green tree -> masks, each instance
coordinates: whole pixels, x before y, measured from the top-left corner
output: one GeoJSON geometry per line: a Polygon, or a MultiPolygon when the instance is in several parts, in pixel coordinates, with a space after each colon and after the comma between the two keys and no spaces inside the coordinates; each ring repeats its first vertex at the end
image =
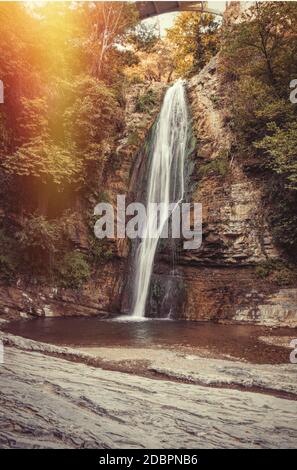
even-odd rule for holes
{"type": "Polygon", "coordinates": [[[219,24],[213,15],[205,13],[200,13],[184,12],[179,14],[173,26],[167,30],[167,37],[173,48],[173,59],[177,75],[182,76],[199,72],[214,55],[218,52],[219,40],[219,24]]]}
{"type": "Polygon", "coordinates": [[[132,31],[130,35],[128,40],[135,50],[138,51],[151,52],[156,45],[159,39],[160,39],[159,32],[157,25],[144,22],[139,23],[132,31]]]}
{"type": "Polygon", "coordinates": [[[267,162],[266,165],[272,169],[277,175],[281,175],[284,179],[286,189],[297,190],[297,122],[292,122],[281,128],[277,127],[274,122],[267,127],[271,134],[264,137],[260,142],[255,144],[257,148],[264,150],[264,153],[267,158],[267,162]]]}
{"type": "Polygon", "coordinates": [[[236,136],[239,157],[254,157],[259,168],[266,170],[267,200],[272,203],[270,217],[277,241],[292,254],[296,257],[297,241],[297,217],[296,210],[297,192],[297,174],[296,129],[297,107],[289,101],[289,82],[297,76],[297,6],[295,2],[256,2],[243,16],[239,23],[228,25],[223,28],[221,62],[223,81],[229,84],[226,95],[231,112],[230,124],[236,136]]]}
{"type": "Polygon", "coordinates": [[[66,253],[61,261],[57,263],[57,270],[59,275],[60,283],[63,287],[76,289],[80,288],[85,281],[89,278],[90,274],[90,268],[88,263],[84,256],[81,252],[77,251],[73,251],[66,253]]]}
{"type": "MultiPolygon", "coordinates": [[[[114,154],[117,138],[123,122],[123,74],[121,69],[135,61],[134,51],[126,48],[138,20],[135,6],[126,2],[117,3],[111,2],[46,2],[33,5],[29,2],[11,3],[1,2],[0,7],[1,35],[0,78],[4,82],[5,102],[0,108],[0,161],[1,229],[6,236],[11,238],[12,246],[1,242],[1,256],[0,265],[6,279],[13,273],[29,271],[33,275],[79,278],[76,272],[70,274],[72,261],[84,280],[87,276],[87,262],[80,253],[66,256],[76,248],[60,225],[65,208],[75,208],[78,203],[84,207],[87,193],[96,191],[107,159],[114,154]],[[63,258],[65,262],[64,271],[54,269],[63,258]],[[15,252],[16,260],[10,255],[15,252]]],[[[69,284],[76,285],[80,282],[69,280],[69,284]]]]}

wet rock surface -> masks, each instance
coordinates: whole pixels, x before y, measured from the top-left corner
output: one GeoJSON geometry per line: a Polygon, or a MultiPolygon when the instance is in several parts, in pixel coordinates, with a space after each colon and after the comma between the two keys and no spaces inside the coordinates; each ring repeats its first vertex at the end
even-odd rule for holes
{"type": "Polygon", "coordinates": [[[29,285],[19,281],[13,286],[0,286],[0,318],[7,319],[44,317],[75,316],[95,316],[100,315],[105,316],[108,310],[115,310],[119,307],[117,295],[120,288],[120,283],[119,274],[122,268],[121,261],[115,262],[111,261],[100,268],[100,270],[97,275],[80,289],[70,289],[54,287],[48,287],[36,285],[29,285]]]}
{"type": "MultiPolygon", "coordinates": [[[[203,211],[203,238],[201,247],[196,250],[181,250],[174,261],[174,275],[182,285],[183,302],[179,309],[178,317],[193,320],[228,320],[274,326],[297,327],[297,290],[295,282],[285,288],[267,279],[258,279],[256,268],[268,260],[282,259],[282,254],[274,243],[266,217],[263,201],[263,181],[255,175],[249,174],[233,149],[233,136],[228,126],[228,111],[224,104],[224,90],[220,79],[219,58],[215,57],[198,75],[191,78],[187,85],[190,106],[193,119],[193,130],[197,140],[196,147],[195,166],[191,176],[193,190],[191,197],[192,202],[202,203],[203,211]]],[[[160,280],[168,271],[167,265],[173,261],[161,253],[154,269],[154,277],[160,280]]]]}
{"type": "MultiPolygon", "coordinates": [[[[267,260],[281,259],[282,255],[274,244],[266,218],[263,203],[263,185],[260,179],[249,173],[233,154],[232,141],[233,137],[228,128],[228,110],[224,109],[223,92],[220,82],[218,58],[213,58],[199,74],[191,78],[187,85],[189,102],[193,119],[193,127],[197,140],[195,147],[196,158],[187,163],[194,168],[191,174],[191,201],[203,204],[203,242],[200,250],[181,250],[173,256],[161,250],[157,256],[152,278],[150,307],[147,313],[153,317],[167,317],[193,320],[230,321],[271,326],[297,327],[297,288],[295,282],[285,286],[257,277],[256,268],[267,260]]],[[[0,285],[0,319],[65,316],[92,316],[128,312],[133,288],[128,284],[130,263],[128,257],[131,247],[127,240],[115,239],[109,241],[110,259],[99,264],[90,281],[79,290],[24,284],[20,279],[12,286],[0,285]]],[[[106,162],[100,185],[106,189],[105,197],[115,206],[117,194],[126,194],[129,201],[136,198],[140,176],[147,162],[143,144],[156,117],[167,85],[156,83],[132,86],[126,97],[125,127],[117,143],[114,156],[106,162]],[[151,88],[157,98],[152,110],[145,113],[138,112],[136,104],[139,97],[151,88]]],[[[82,218],[78,217],[76,231],[73,236],[76,246],[84,251],[88,250],[87,231],[82,218]]],[[[93,206],[100,201],[95,199],[90,202],[93,206]]]]}
{"type": "MultiPolygon", "coordinates": [[[[261,394],[175,383],[104,370],[47,356],[39,352],[24,351],[13,347],[5,347],[5,364],[0,366],[1,385],[0,444],[1,448],[62,448],[211,448],[215,447],[258,448],[296,448],[297,423],[296,416],[296,402],[261,394]]],[[[233,365],[233,370],[241,366],[233,365]]]]}

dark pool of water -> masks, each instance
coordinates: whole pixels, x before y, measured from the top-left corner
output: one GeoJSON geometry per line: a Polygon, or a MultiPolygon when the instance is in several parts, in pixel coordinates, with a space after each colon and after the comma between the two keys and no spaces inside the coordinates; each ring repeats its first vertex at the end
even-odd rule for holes
{"type": "Polygon", "coordinates": [[[96,318],[75,318],[47,318],[28,320],[21,320],[10,323],[5,327],[5,331],[35,340],[58,345],[77,347],[160,347],[180,349],[189,348],[193,350],[201,348],[206,349],[216,355],[227,354],[239,358],[243,358],[256,363],[289,363],[289,349],[268,345],[258,340],[259,336],[297,336],[296,330],[282,328],[273,330],[252,325],[223,325],[211,323],[204,323],[185,321],[168,321],[152,320],[140,322],[104,320],[96,318]]]}

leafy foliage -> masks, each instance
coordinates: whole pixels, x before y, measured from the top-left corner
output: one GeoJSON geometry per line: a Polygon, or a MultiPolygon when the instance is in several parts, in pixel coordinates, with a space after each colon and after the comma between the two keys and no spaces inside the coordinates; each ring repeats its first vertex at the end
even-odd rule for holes
{"type": "Polygon", "coordinates": [[[158,98],[155,92],[151,89],[149,89],[146,93],[140,94],[137,99],[135,107],[135,111],[141,113],[150,112],[153,107],[155,106],[158,101],[158,98]]]}
{"type": "Polygon", "coordinates": [[[128,67],[125,68],[125,74],[131,83],[139,83],[145,81],[151,82],[162,81],[168,83],[172,80],[174,73],[174,64],[172,54],[172,44],[165,38],[158,38],[153,47],[150,47],[149,50],[145,50],[141,49],[136,52],[136,62],[128,67]]]}
{"type": "Polygon", "coordinates": [[[264,150],[267,161],[266,165],[279,175],[282,175],[285,179],[285,184],[287,189],[297,190],[297,130],[297,122],[288,122],[283,128],[279,128],[274,122],[266,126],[269,132],[270,131],[272,135],[267,135],[259,142],[255,144],[257,148],[264,150]]]}
{"type": "Polygon", "coordinates": [[[198,170],[198,174],[201,178],[202,177],[208,176],[212,174],[221,175],[219,176],[225,177],[228,172],[229,166],[230,166],[229,161],[226,155],[218,155],[217,157],[209,162],[199,166],[198,170]]]}
{"type": "Polygon", "coordinates": [[[173,26],[167,30],[167,37],[173,48],[173,59],[176,73],[179,77],[199,72],[218,51],[219,41],[218,31],[220,26],[213,15],[204,13],[200,13],[182,12],[177,18],[173,26]]]}
{"type": "MultiPolygon", "coordinates": [[[[74,214],[65,214],[63,217],[53,221],[48,221],[44,216],[36,215],[32,215],[24,220],[23,226],[16,232],[15,237],[11,234],[6,233],[3,228],[0,232],[0,246],[1,250],[0,265],[1,279],[9,281],[21,274],[32,281],[34,279],[42,283],[61,285],[62,287],[79,288],[85,280],[87,280],[91,272],[90,264],[86,258],[80,251],[72,249],[70,234],[70,228],[74,221],[74,214]]],[[[104,252],[101,257],[105,256],[104,252]]]]}
{"type": "Polygon", "coordinates": [[[46,143],[40,138],[35,138],[19,147],[14,154],[8,155],[3,163],[3,169],[10,175],[22,177],[31,177],[40,179],[45,184],[51,182],[60,185],[72,182],[75,177],[81,169],[79,163],[74,160],[69,152],[51,142],[46,143]]]}
{"type": "Polygon", "coordinates": [[[159,39],[157,23],[153,24],[141,22],[141,23],[137,25],[132,33],[128,39],[132,46],[138,51],[151,52],[157,44],[159,39]]]}
{"type": "MultiPolygon", "coordinates": [[[[0,79],[4,81],[5,102],[0,108],[0,159],[1,213],[5,213],[0,234],[0,276],[7,281],[20,275],[51,283],[63,282],[65,286],[78,287],[88,276],[95,259],[90,250],[89,259],[77,250],[69,232],[70,218],[63,215],[68,208],[74,213],[78,200],[83,207],[89,195],[94,193],[110,158],[115,154],[116,142],[123,125],[124,88],[123,69],[137,62],[135,51],[125,46],[134,42],[136,48],[146,49],[155,40],[149,31],[136,30],[138,16],[134,5],[127,2],[48,2],[32,4],[28,2],[8,4],[4,2],[0,4],[1,38],[0,79]]],[[[109,247],[101,246],[101,259],[109,257],[109,247]]]]}
{"type": "Polygon", "coordinates": [[[14,279],[15,275],[18,265],[18,261],[16,255],[16,244],[14,239],[2,228],[0,231],[0,279],[6,281],[10,281],[14,279]]]}
{"type": "Polygon", "coordinates": [[[16,234],[16,238],[18,245],[16,252],[23,265],[22,270],[26,272],[34,272],[36,276],[41,275],[46,275],[50,274],[55,258],[59,251],[59,247],[62,245],[63,235],[61,228],[57,223],[48,221],[44,216],[36,215],[32,215],[24,221],[24,225],[16,234]]]}
{"type": "Polygon", "coordinates": [[[270,281],[275,283],[281,287],[287,286],[293,284],[296,280],[296,273],[292,266],[287,265],[283,262],[279,260],[273,259],[269,259],[256,267],[256,276],[260,279],[269,279],[270,281]]]}
{"type": "Polygon", "coordinates": [[[89,278],[90,274],[90,269],[89,265],[84,256],[81,252],[77,251],[71,251],[73,252],[66,253],[62,260],[57,264],[57,270],[59,274],[59,281],[62,286],[68,288],[72,288],[76,289],[81,287],[84,282],[89,278]]]}
{"type": "Polygon", "coordinates": [[[230,85],[227,91],[228,102],[231,110],[230,124],[237,137],[238,153],[244,156],[257,156],[258,166],[267,172],[268,179],[267,197],[274,206],[270,216],[277,241],[292,254],[296,257],[297,243],[296,191],[297,187],[296,119],[297,115],[297,107],[289,101],[289,82],[297,76],[297,63],[296,59],[297,45],[297,7],[295,2],[255,2],[245,14],[242,22],[225,26],[223,33],[221,61],[224,78],[230,85]]]}
{"type": "Polygon", "coordinates": [[[93,239],[91,242],[90,250],[91,258],[95,266],[112,258],[113,254],[112,248],[109,245],[108,241],[102,240],[93,239]]]}

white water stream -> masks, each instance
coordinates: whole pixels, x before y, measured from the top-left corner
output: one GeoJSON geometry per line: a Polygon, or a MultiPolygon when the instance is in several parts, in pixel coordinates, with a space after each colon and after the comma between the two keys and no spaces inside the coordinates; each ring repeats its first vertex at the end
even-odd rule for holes
{"type": "Polygon", "coordinates": [[[149,172],[146,207],[147,213],[147,221],[143,231],[143,237],[137,251],[132,317],[137,318],[145,318],[145,308],[149,290],[155,255],[159,239],[169,214],[169,205],[174,202],[177,206],[184,198],[184,163],[186,150],[188,127],[188,116],[185,90],[183,81],[179,80],[166,92],[153,140],[152,156],[149,172]],[[156,213],[150,203],[163,203],[158,216],[158,223],[156,223],[156,213]]]}

